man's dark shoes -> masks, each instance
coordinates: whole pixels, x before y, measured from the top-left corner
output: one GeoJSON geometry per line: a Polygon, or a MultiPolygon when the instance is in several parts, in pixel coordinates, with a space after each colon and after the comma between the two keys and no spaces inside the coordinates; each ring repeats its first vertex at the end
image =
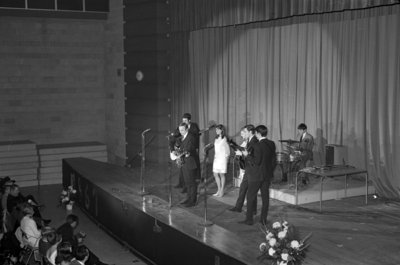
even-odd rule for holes
{"type": "Polygon", "coordinates": [[[240,224],[253,225],[254,222],[251,220],[245,220],[237,222],[240,224]]]}
{"type": "Polygon", "coordinates": [[[187,189],[188,188],[184,187],[181,192],[182,193],[187,193],[187,189]]]}
{"type": "Polygon", "coordinates": [[[175,188],[182,188],[184,187],[180,184],[178,184],[173,187],[175,188]]]}
{"type": "Polygon", "coordinates": [[[236,212],[241,212],[242,210],[235,207],[231,208],[230,207],[229,211],[236,212]]]}

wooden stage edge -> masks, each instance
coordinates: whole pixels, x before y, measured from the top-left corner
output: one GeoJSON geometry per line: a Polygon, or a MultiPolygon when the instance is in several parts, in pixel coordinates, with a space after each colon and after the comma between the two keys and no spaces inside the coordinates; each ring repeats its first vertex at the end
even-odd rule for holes
{"type": "Polygon", "coordinates": [[[95,221],[118,239],[134,249],[154,264],[216,264],[220,265],[249,264],[260,264],[256,257],[260,254],[257,249],[248,247],[255,244],[218,225],[204,226],[204,219],[180,207],[169,207],[169,203],[153,195],[140,196],[140,185],[132,179],[130,170],[125,168],[84,158],[63,159],[63,186],[73,185],[78,191],[77,203],[95,221]]]}
{"type": "MultiPolygon", "coordinates": [[[[78,191],[78,203],[82,210],[102,228],[151,263],[161,265],[226,265],[247,264],[256,265],[269,263],[262,263],[257,258],[260,254],[258,247],[265,239],[265,235],[261,232],[258,224],[261,204],[260,199],[254,226],[249,226],[237,223],[245,218],[244,212],[238,213],[228,211],[234,204],[238,195],[238,188],[228,186],[225,195],[221,198],[210,196],[217,190],[213,182],[208,186],[207,197],[200,195],[198,204],[192,208],[185,208],[175,205],[186,197],[177,189],[172,189],[173,205],[170,209],[168,202],[169,182],[176,183],[179,175],[177,167],[172,167],[170,172],[165,165],[156,164],[146,166],[145,183],[146,188],[152,195],[140,196],[140,168],[129,169],[85,158],[69,158],[63,160],[63,186],[72,184],[78,191]],[[207,198],[207,218],[215,224],[207,227],[202,225],[204,221],[204,198],[207,198]]],[[[400,264],[400,225],[400,202],[373,197],[371,193],[365,205],[365,195],[324,201],[322,213],[317,202],[294,205],[274,199],[270,200],[268,221],[285,220],[296,227],[300,238],[312,233],[304,265],[387,265],[400,264]]],[[[341,180],[337,180],[340,187],[344,186],[341,180]]]]}

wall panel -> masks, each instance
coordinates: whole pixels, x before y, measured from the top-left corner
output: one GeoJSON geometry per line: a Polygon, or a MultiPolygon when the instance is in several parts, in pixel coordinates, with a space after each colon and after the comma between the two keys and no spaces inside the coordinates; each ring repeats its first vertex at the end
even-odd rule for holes
{"type": "Polygon", "coordinates": [[[171,108],[170,101],[169,70],[170,30],[169,5],[168,1],[124,1],[124,23],[125,77],[125,85],[126,137],[127,145],[126,150],[128,162],[135,158],[141,150],[141,132],[148,128],[152,129],[146,136],[146,160],[153,162],[165,162],[169,160],[168,149],[168,143],[166,137],[171,129],[170,112],[171,108]],[[138,71],[143,72],[143,79],[139,80],[135,77],[138,71]]]}

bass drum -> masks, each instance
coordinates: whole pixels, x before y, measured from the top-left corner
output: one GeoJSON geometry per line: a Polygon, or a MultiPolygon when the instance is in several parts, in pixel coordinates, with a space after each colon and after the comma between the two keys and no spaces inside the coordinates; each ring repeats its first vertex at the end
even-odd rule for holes
{"type": "Polygon", "coordinates": [[[290,162],[294,162],[302,160],[301,159],[301,155],[303,154],[299,151],[294,151],[294,152],[290,154],[290,162]]]}
{"type": "Polygon", "coordinates": [[[288,160],[288,154],[281,152],[277,152],[276,155],[276,160],[277,164],[283,164],[287,162],[288,160]]]}

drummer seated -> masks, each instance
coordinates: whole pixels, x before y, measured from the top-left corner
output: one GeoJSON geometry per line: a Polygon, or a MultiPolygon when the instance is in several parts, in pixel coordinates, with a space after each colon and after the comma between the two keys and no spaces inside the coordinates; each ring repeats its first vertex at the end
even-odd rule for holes
{"type": "Polygon", "coordinates": [[[300,124],[299,124],[297,128],[300,135],[299,148],[300,153],[301,151],[301,160],[303,164],[305,168],[307,162],[313,160],[313,152],[314,140],[313,136],[309,133],[307,132],[307,128],[306,124],[302,123],[300,124]]]}

